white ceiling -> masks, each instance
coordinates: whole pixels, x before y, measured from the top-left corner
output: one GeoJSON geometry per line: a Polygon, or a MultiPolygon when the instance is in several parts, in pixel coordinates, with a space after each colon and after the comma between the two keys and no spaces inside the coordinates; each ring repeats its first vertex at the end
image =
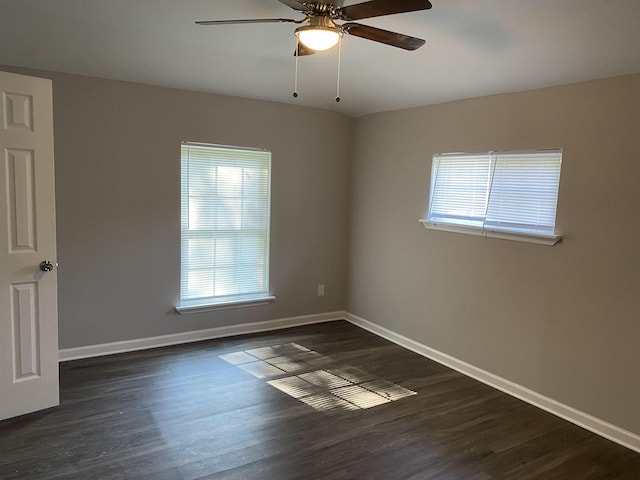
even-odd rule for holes
{"type": "Polygon", "coordinates": [[[327,108],[353,116],[477,96],[528,89],[640,72],[640,0],[432,0],[432,10],[361,20],[365,24],[424,38],[428,44],[413,53],[354,37],[344,38],[340,104],[335,103],[337,50],[299,59],[299,99],[293,99],[295,24],[260,24],[206,27],[194,25],[195,20],[254,18],[302,18],[298,13],[275,0],[0,0],[0,64],[42,69],[327,108]]]}

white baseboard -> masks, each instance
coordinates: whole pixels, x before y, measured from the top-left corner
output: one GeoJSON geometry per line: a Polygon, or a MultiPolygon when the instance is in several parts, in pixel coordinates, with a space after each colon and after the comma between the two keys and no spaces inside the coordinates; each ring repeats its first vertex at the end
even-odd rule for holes
{"type": "Polygon", "coordinates": [[[457,371],[463,374],[524,401],[590,431],[640,453],[640,435],[626,430],[552,399],[520,385],[479,368],[422,344],[350,313],[345,312],[344,317],[350,322],[381,337],[457,371]]]}
{"type": "Polygon", "coordinates": [[[345,311],[332,312],[271,320],[262,322],[248,323],[166,335],[101,344],[59,350],[59,358],[60,362],[147,349],[212,339],[281,329],[312,324],[345,319],[345,311]]]}

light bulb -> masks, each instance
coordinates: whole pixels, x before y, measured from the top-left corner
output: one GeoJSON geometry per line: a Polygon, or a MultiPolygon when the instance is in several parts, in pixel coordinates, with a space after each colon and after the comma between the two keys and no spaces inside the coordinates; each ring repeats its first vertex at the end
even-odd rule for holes
{"type": "Polygon", "coordinates": [[[341,37],[338,29],[326,27],[302,27],[297,30],[296,33],[300,42],[305,46],[315,51],[324,51],[330,49],[336,45],[341,37]]]}

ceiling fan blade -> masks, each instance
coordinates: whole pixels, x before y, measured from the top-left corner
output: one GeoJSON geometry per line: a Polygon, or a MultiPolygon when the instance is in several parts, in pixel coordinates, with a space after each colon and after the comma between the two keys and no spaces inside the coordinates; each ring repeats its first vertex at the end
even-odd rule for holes
{"type": "Polygon", "coordinates": [[[426,44],[425,40],[414,37],[356,23],[347,23],[342,26],[342,30],[349,34],[377,42],[386,44],[407,50],[415,50],[426,44]]]}
{"type": "Polygon", "coordinates": [[[294,56],[307,56],[316,53],[316,51],[312,49],[307,47],[303,44],[302,43],[298,43],[297,50],[294,51],[294,56]]]}
{"type": "Polygon", "coordinates": [[[195,22],[196,24],[201,25],[221,25],[244,24],[271,23],[301,23],[303,22],[291,19],[278,18],[276,19],[251,19],[229,20],[222,20],[200,21],[195,22]]]}
{"type": "Polygon", "coordinates": [[[373,0],[336,9],[340,19],[345,20],[358,20],[375,17],[402,13],[430,9],[432,5],[429,0],[373,0]]]}
{"type": "Polygon", "coordinates": [[[282,3],[297,11],[305,12],[309,10],[307,6],[302,2],[301,2],[294,0],[279,0],[281,4],[282,3]]]}

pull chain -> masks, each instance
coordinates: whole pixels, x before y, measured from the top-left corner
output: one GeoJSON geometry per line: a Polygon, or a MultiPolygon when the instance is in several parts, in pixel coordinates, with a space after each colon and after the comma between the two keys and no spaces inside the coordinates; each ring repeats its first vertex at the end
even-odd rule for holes
{"type": "Polygon", "coordinates": [[[337,77],[337,85],[336,102],[340,102],[340,82],[341,60],[341,56],[342,40],[342,36],[341,34],[339,38],[338,49],[338,56],[337,77]]]}
{"type": "Polygon", "coordinates": [[[296,98],[298,97],[297,89],[298,85],[298,60],[300,55],[299,44],[299,39],[296,35],[296,44],[295,65],[295,71],[294,84],[294,88],[293,97],[296,98]]]}
{"type": "MultiPolygon", "coordinates": [[[[338,52],[337,75],[336,95],[335,102],[341,102],[340,93],[340,84],[341,64],[342,42],[342,35],[340,35],[338,45],[338,52]]],[[[295,65],[294,88],[293,97],[298,99],[298,64],[300,53],[300,44],[299,39],[300,38],[296,37],[296,44],[295,65]]]]}

